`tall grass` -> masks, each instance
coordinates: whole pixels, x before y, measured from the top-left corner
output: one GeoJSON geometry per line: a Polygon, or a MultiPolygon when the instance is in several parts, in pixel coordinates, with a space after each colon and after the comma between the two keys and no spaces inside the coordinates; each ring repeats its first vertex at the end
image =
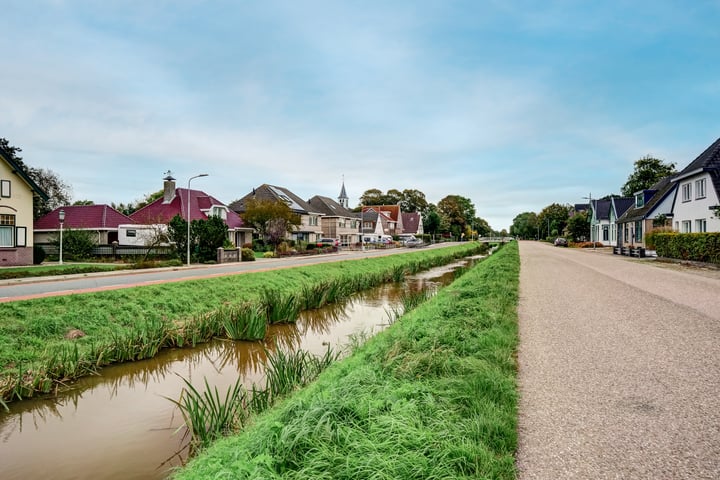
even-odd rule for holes
{"type": "Polygon", "coordinates": [[[267,322],[258,305],[248,302],[235,306],[231,306],[220,309],[216,314],[221,317],[220,321],[224,328],[227,337],[233,340],[261,340],[265,337],[267,329],[267,322]]]}
{"type": "Polygon", "coordinates": [[[262,478],[291,479],[309,478],[330,479],[384,478],[425,479],[466,478],[515,479],[515,466],[517,402],[515,351],[517,343],[517,312],[519,261],[517,245],[510,243],[428,301],[408,313],[398,322],[369,340],[349,357],[331,366],[314,382],[256,418],[243,432],[210,447],[175,476],[177,480],[216,478],[258,479],[262,478]]]}
{"type": "Polygon", "coordinates": [[[240,377],[228,388],[223,398],[216,387],[211,388],[206,378],[204,379],[205,387],[204,391],[199,391],[186,379],[181,377],[186,384],[178,400],[165,397],[177,406],[183,417],[187,435],[191,436],[191,445],[194,450],[207,447],[215,440],[237,429],[243,425],[246,415],[244,407],[247,394],[243,386],[240,377]]]}
{"type": "Polygon", "coordinates": [[[301,303],[296,294],[292,293],[284,293],[278,289],[267,288],[263,288],[260,299],[261,307],[265,313],[268,324],[287,323],[293,323],[296,321],[301,309],[301,303]]]}

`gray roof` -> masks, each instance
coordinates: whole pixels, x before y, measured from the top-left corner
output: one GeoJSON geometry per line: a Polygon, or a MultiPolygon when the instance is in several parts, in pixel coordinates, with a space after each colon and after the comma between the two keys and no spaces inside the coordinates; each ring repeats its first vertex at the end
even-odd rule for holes
{"type": "Polygon", "coordinates": [[[247,201],[252,199],[263,200],[277,200],[285,202],[293,212],[299,214],[320,213],[313,207],[296,195],[287,189],[282,187],[266,184],[262,184],[242,198],[231,203],[228,208],[238,213],[245,212],[245,205],[247,201]]]}
{"type": "Polygon", "coordinates": [[[685,178],[700,173],[707,172],[710,174],[716,193],[720,198],[720,138],[719,138],[686,167],[673,178],[674,183],[685,178]]]}
{"type": "Polygon", "coordinates": [[[359,217],[359,214],[348,210],[343,207],[337,202],[328,197],[316,195],[309,199],[307,203],[317,212],[325,214],[327,216],[354,218],[359,217]]]}
{"type": "Polygon", "coordinates": [[[652,193],[652,195],[645,203],[643,207],[637,208],[633,205],[622,215],[618,218],[617,223],[626,223],[645,219],[652,213],[657,205],[670,194],[673,192],[676,185],[673,181],[675,176],[669,176],[662,179],[645,191],[647,193],[652,193]]]}

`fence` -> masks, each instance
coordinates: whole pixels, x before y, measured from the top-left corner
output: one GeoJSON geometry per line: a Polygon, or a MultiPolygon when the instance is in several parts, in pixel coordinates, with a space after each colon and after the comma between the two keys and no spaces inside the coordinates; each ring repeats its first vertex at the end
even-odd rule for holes
{"type": "MultiPolygon", "coordinates": [[[[91,252],[91,256],[104,257],[112,256],[116,258],[126,256],[143,256],[147,255],[154,256],[173,256],[177,253],[175,247],[161,246],[149,248],[142,246],[130,246],[108,245],[96,245],[91,252]]],[[[44,250],[47,255],[59,255],[59,249],[58,245],[50,244],[37,244],[44,250]]]]}

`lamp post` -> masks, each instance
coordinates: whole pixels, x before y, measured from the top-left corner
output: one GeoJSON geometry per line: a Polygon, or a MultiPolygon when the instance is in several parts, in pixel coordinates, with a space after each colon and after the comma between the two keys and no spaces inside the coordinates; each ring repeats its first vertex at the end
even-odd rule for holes
{"type": "Polygon", "coordinates": [[[187,245],[187,266],[190,266],[190,224],[191,220],[190,215],[191,215],[190,204],[190,183],[192,179],[209,176],[208,174],[205,173],[193,176],[188,179],[187,198],[187,237],[186,241],[187,245]]]}
{"type": "Polygon", "coordinates": [[[59,252],[59,264],[62,265],[63,263],[63,226],[65,218],[65,212],[62,208],[59,212],[60,231],[59,252]]]}
{"type": "Polygon", "coordinates": [[[364,207],[361,203],[361,222],[360,227],[361,247],[361,251],[365,251],[364,238],[364,228],[363,217],[364,211],[364,207]]]}
{"type": "MultiPolygon", "coordinates": [[[[592,217],[591,215],[590,220],[590,232],[591,238],[590,238],[593,243],[593,249],[594,251],[596,247],[595,245],[595,241],[593,238],[593,229],[594,231],[592,217]]],[[[588,199],[589,201],[589,208],[593,213],[594,211],[592,204],[592,200],[591,193],[586,197],[581,197],[584,199],[588,199]]]]}

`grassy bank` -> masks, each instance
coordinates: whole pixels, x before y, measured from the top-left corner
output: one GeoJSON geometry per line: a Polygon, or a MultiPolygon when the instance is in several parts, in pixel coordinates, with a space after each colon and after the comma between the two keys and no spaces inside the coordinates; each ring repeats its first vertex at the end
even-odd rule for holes
{"type": "Polygon", "coordinates": [[[517,314],[519,259],[517,244],[513,242],[471,270],[432,299],[405,315],[396,323],[370,340],[350,357],[331,366],[312,384],[256,418],[255,422],[238,435],[219,441],[176,474],[176,480],[190,480],[212,478],[255,479],[279,478],[288,479],[423,479],[478,478],[511,479],[515,477],[514,462],[517,408],[516,374],[517,314]]]}
{"type": "Polygon", "coordinates": [[[312,308],[386,281],[396,280],[407,274],[444,264],[482,248],[481,244],[469,243],[460,246],[414,252],[406,254],[207,279],[7,303],[0,304],[0,401],[30,396],[37,392],[48,392],[65,381],[89,374],[106,364],[152,357],[162,348],[197,344],[219,335],[233,336],[239,331],[265,332],[255,325],[248,329],[228,324],[228,317],[240,317],[243,312],[238,309],[250,302],[255,302],[267,314],[277,314],[279,303],[292,300],[291,311],[301,308],[312,308]],[[87,336],[73,340],[64,339],[65,335],[72,329],[82,330],[87,336]],[[226,312],[228,316],[216,315],[218,311],[226,312]]]}

